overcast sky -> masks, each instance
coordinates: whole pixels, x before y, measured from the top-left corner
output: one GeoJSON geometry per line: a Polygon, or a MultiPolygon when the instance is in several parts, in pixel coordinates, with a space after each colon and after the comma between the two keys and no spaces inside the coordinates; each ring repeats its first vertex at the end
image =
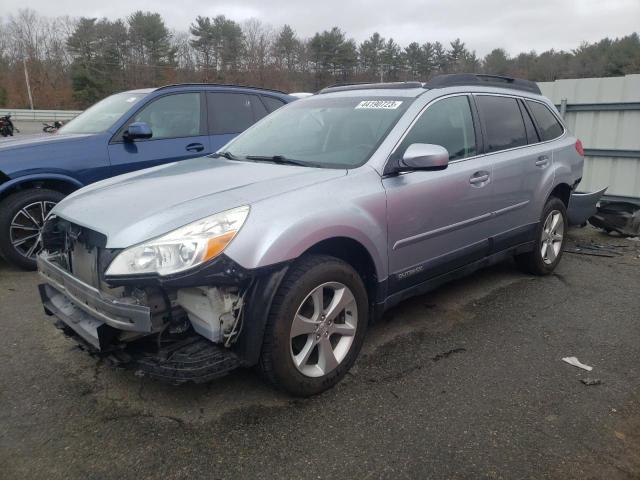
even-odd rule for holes
{"type": "Polygon", "coordinates": [[[611,37],[627,35],[640,29],[640,0],[444,0],[367,0],[363,1],[337,0],[308,1],[304,0],[179,0],[148,2],[133,2],[129,0],[30,0],[25,3],[8,1],[0,15],[7,15],[27,6],[46,16],[62,15],[117,18],[126,16],[136,9],[151,10],[160,13],[171,28],[186,30],[196,15],[213,16],[222,14],[239,22],[254,17],[277,28],[286,23],[290,24],[302,38],[306,38],[318,31],[338,26],[359,43],[376,30],[386,38],[393,37],[400,45],[405,46],[412,41],[439,41],[445,44],[459,36],[471,50],[482,56],[495,47],[502,47],[512,54],[532,50],[540,52],[549,49],[573,49],[583,41],[595,41],[607,36],[611,37]]]}

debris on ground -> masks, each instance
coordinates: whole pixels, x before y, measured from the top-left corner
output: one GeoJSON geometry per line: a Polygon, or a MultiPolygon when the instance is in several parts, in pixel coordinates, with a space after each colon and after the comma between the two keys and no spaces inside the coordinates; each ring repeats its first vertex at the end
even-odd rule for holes
{"type": "Polygon", "coordinates": [[[587,365],[580,362],[577,358],[578,357],[565,357],[561,359],[567,363],[573,366],[583,369],[587,371],[592,371],[593,367],[587,365]]]}
{"type": "Polygon", "coordinates": [[[448,357],[453,354],[466,352],[466,348],[455,348],[438,354],[431,358],[435,362],[448,357]]]}
{"type": "Polygon", "coordinates": [[[623,256],[622,252],[618,251],[618,248],[624,248],[625,246],[612,245],[608,246],[593,243],[591,244],[577,244],[573,247],[566,246],[563,251],[569,253],[607,257],[623,256]]]}
{"type": "Polygon", "coordinates": [[[640,205],[629,202],[610,202],[602,205],[597,208],[597,213],[589,218],[588,220],[591,225],[604,230],[608,233],[612,232],[616,232],[625,237],[637,237],[640,233],[640,205]]]}
{"type": "Polygon", "coordinates": [[[588,386],[599,385],[602,383],[600,379],[594,378],[584,378],[580,380],[584,385],[588,386]]]}

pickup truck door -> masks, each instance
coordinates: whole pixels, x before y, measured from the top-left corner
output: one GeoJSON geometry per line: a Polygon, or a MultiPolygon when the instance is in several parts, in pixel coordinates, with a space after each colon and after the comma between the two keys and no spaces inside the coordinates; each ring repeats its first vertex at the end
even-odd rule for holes
{"type": "Polygon", "coordinates": [[[138,110],[111,140],[108,147],[113,174],[116,175],[157,165],[205,155],[212,152],[207,131],[207,115],[203,92],[193,91],[181,93],[172,93],[153,99],[138,110]],[[135,122],[146,122],[151,128],[153,135],[150,139],[130,141],[126,141],[123,136],[129,124],[135,122]]]}

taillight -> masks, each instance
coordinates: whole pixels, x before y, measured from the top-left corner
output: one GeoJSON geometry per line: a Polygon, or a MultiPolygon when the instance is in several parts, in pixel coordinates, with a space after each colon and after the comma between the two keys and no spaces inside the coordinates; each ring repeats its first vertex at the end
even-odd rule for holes
{"type": "Polygon", "coordinates": [[[578,139],[575,144],[575,148],[577,152],[579,155],[584,157],[584,149],[581,140],[578,139]]]}

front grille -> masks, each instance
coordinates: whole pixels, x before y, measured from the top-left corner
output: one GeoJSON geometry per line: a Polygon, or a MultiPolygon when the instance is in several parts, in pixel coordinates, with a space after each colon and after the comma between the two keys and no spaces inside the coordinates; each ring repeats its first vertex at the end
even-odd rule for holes
{"type": "Polygon", "coordinates": [[[92,230],[72,223],[59,217],[54,217],[46,222],[42,234],[43,249],[50,254],[54,254],[56,264],[83,282],[96,288],[100,288],[104,271],[113,257],[115,253],[106,249],[106,236],[92,230]]]}

